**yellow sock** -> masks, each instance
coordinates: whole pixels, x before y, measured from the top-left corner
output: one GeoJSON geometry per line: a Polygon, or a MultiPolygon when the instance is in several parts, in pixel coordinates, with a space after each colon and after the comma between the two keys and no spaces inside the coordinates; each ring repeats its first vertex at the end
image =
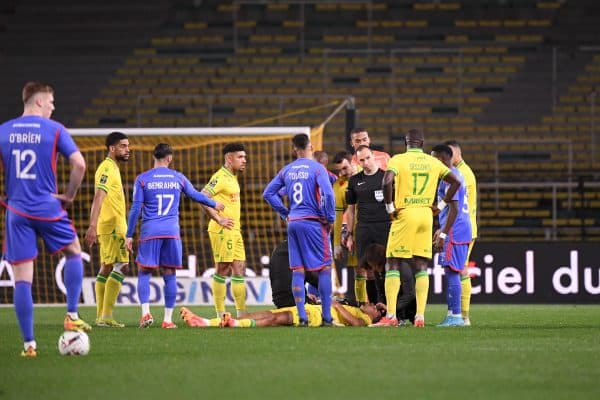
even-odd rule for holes
{"type": "Polygon", "coordinates": [[[366,303],[367,301],[366,277],[361,275],[356,275],[355,280],[355,296],[357,301],[362,303],[366,303]]]}
{"type": "Polygon", "coordinates": [[[213,298],[217,315],[219,318],[225,311],[225,304],[226,290],[225,277],[214,273],[213,277],[212,288],[213,294],[213,298]]]}
{"type": "Polygon", "coordinates": [[[462,276],[461,279],[461,310],[463,318],[469,318],[470,304],[472,287],[471,282],[471,278],[468,276],[462,276]]]}
{"type": "Polygon", "coordinates": [[[424,316],[426,307],[429,287],[429,277],[427,271],[422,271],[415,274],[415,278],[416,308],[416,315],[424,316]]]}
{"type": "Polygon", "coordinates": [[[231,288],[232,296],[234,299],[235,307],[237,311],[237,316],[239,317],[241,312],[245,312],[246,308],[246,287],[244,277],[242,276],[233,275],[231,281],[231,288]]]}
{"type": "Polygon", "coordinates": [[[125,276],[121,273],[116,271],[112,271],[109,276],[106,282],[103,303],[102,318],[112,318],[113,313],[113,309],[122,286],[122,282],[125,276]]]}
{"type": "Polygon", "coordinates": [[[103,303],[104,299],[105,289],[107,278],[99,274],[96,279],[95,286],[96,303],[97,309],[97,314],[96,318],[98,319],[102,317],[103,309],[103,303]]]}
{"type": "Polygon", "coordinates": [[[256,321],[252,319],[239,319],[238,321],[237,319],[234,326],[240,328],[247,328],[256,327],[256,321]]]}
{"type": "Polygon", "coordinates": [[[396,313],[397,299],[400,288],[400,272],[396,270],[391,270],[386,273],[384,286],[387,303],[387,314],[388,318],[395,317],[396,313]]]}
{"type": "Polygon", "coordinates": [[[211,327],[219,327],[221,322],[221,318],[213,318],[208,320],[208,326],[211,327]]]}

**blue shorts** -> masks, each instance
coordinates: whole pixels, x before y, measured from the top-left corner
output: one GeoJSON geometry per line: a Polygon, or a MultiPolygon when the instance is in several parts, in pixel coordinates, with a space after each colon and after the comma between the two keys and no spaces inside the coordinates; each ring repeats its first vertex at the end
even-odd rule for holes
{"type": "Polygon", "coordinates": [[[51,253],[57,253],[72,243],[77,237],[76,231],[72,223],[66,214],[58,220],[52,221],[41,220],[29,218],[15,213],[7,209],[6,212],[6,228],[3,249],[5,259],[10,263],[15,264],[35,259],[38,255],[37,240],[38,235],[43,239],[46,247],[51,253]]]}
{"type": "Polygon", "coordinates": [[[469,248],[469,243],[462,243],[458,244],[451,241],[449,236],[444,241],[443,249],[439,256],[439,264],[443,267],[448,267],[453,270],[458,272],[464,270],[469,248]]]}
{"type": "Polygon", "coordinates": [[[143,240],[138,243],[138,250],[136,259],[136,263],[141,267],[148,268],[156,268],[161,267],[178,269],[182,268],[182,245],[180,239],[172,238],[157,238],[153,239],[143,240]]]}
{"type": "Polygon", "coordinates": [[[327,226],[316,220],[303,219],[299,220],[290,221],[288,225],[288,239],[289,261],[291,269],[302,268],[306,270],[318,270],[332,264],[331,251],[331,245],[327,226]]]}

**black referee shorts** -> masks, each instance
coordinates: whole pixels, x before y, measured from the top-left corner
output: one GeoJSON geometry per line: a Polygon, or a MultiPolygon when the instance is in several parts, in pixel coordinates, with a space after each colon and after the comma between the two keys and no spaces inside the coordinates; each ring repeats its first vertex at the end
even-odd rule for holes
{"type": "Polygon", "coordinates": [[[362,223],[357,224],[355,231],[354,238],[359,264],[363,261],[366,254],[367,247],[373,243],[380,244],[385,248],[387,245],[388,236],[391,225],[391,221],[384,221],[386,222],[362,223]]]}

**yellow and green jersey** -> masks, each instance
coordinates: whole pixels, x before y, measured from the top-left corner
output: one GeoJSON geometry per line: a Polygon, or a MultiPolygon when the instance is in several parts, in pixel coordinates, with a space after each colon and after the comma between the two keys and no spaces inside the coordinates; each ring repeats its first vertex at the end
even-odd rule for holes
{"type": "Polygon", "coordinates": [[[428,207],[432,206],[436,193],[437,186],[439,179],[443,179],[451,171],[441,161],[425,153],[419,148],[410,148],[405,153],[395,155],[388,164],[388,171],[394,172],[395,194],[394,200],[395,208],[399,209],[421,207],[428,207]]]}
{"type": "Polygon", "coordinates": [[[341,245],[341,229],[343,221],[344,212],[347,208],[345,195],[348,185],[348,179],[340,177],[333,183],[333,188],[335,200],[335,214],[336,216],[334,224],[333,242],[333,246],[337,246],[341,245]]]}
{"type": "Polygon", "coordinates": [[[463,176],[464,179],[463,183],[466,189],[467,199],[468,206],[471,226],[472,235],[472,239],[475,239],[477,236],[477,197],[476,178],[472,170],[468,164],[463,160],[461,160],[456,167],[463,176]]]}
{"type": "MultiPolygon", "coordinates": [[[[365,322],[365,326],[369,326],[372,322],[369,316],[365,313],[360,310],[360,308],[346,305],[343,305],[343,308],[347,311],[353,316],[365,322]]],[[[347,322],[346,322],[337,310],[333,307],[331,307],[331,313],[334,323],[349,326],[351,325],[347,322]]]]}
{"type": "Polygon", "coordinates": [[[95,175],[95,190],[102,190],[106,192],[106,196],[102,204],[100,211],[97,228],[97,234],[110,234],[114,232],[125,234],[127,230],[125,197],[120,172],[118,165],[113,159],[108,157],[98,165],[95,175]]]}
{"type": "MultiPolygon", "coordinates": [[[[221,167],[218,171],[214,173],[208,183],[204,188],[216,202],[224,204],[225,208],[220,214],[234,220],[234,230],[241,230],[241,224],[240,220],[241,216],[240,188],[237,176],[225,167],[221,167]]],[[[211,219],[208,225],[208,232],[212,232],[219,233],[223,228],[217,222],[211,219]]]]}

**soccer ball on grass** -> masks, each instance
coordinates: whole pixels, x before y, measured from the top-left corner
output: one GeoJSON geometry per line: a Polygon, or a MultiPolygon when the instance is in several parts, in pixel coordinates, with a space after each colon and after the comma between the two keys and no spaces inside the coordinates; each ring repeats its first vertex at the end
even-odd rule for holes
{"type": "Polygon", "coordinates": [[[90,349],[90,343],[88,335],[84,332],[80,331],[66,331],[59,337],[58,344],[58,349],[61,355],[87,355],[90,349]]]}

